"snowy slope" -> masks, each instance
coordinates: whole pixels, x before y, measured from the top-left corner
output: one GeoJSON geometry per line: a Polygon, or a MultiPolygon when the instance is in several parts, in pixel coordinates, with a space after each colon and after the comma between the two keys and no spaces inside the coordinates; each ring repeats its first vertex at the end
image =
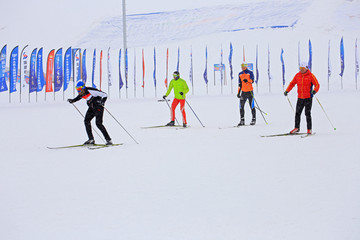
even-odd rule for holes
{"type": "MultiPolygon", "coordinates": [[[[127,18],[129,47],[150,46],[158,45],[175,41],[179,41],[216,33],[245,30],[250,29],[278,27],[293,27],[300,17],[301,12],[300,7],[304,5],[307,6],[309,2],[304,0],[293,3],[287,2],[279,2],[275,4],[271,1],[260,2],[237,5],[218,6],[205,8],[180,10],[169,12],[129,15],[127,18]],[[285,13],[283,9],[287,9],[285,13]]],[[[84,36],[78,44],[89,48],[108,46],[122,46],[122,16],[107,19],[102,21],[91,31],[84,36]]]]}

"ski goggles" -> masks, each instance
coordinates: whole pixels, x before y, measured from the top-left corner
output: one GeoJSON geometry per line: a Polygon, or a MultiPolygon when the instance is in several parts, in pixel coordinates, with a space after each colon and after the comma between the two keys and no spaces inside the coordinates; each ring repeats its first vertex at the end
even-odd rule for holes
{"type": "Polygon", "coordinates": [[[80,92],[86,87],[84,86],[78,86],[80,87],[76,87],[76,89],[79,93],[80,92]]]}
{"type": "Polygon", "coordinates": [[[179,77],[179,74],[173,74],[173,76],[174,78],[179,77]]]}

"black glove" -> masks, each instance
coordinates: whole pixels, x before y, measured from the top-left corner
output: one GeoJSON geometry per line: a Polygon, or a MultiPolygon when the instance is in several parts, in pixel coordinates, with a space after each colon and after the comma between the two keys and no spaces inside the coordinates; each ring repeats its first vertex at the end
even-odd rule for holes
{"type": "Polygon", "coordinates": [[[315,95],[317,92],[314,90],[312,90],[312,94],[315,95]]]}
{"type": "Polygon", "coordinates": [[[74,100],[72,99],[68,99],[67,101],[72,104],[73,102],[74,104],[74,100]]]}
{"type": "Polygon", "coordinates": [[[184,94],[183,92],[179,92],[179,93],[182,97],[184,94]]]}
{"type": "Polygon", "coordinates": [[[238,98],[242,97],[240,95],[240,91],[237,95],[238,98]]]}
{"type": "Polygon", "coordinates": [[[286,90],[284,93],[284,96],[287,96],[288,94],[288,92],[286,90]]]}
{"type": "Polygon", "coordinates": [[[242,80],[246,83],[249,81],[246,79],[242,80]]]}
{"type": "Polygon", "coordinates": [[[162,98],[165,99],[166,99],[167,96],[165,95],[164,94],[162,98]]]}

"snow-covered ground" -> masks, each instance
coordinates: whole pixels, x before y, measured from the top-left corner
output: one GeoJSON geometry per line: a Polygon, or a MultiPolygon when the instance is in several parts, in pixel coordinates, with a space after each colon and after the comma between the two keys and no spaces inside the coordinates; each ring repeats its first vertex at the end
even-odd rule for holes
{"type": "MultiPolygon", "coordinates": [[[[261,138],[260,135],[286,132],[293,127],[293,113],[284,96],[264,95],[257,98],[260,107],[268,113],[266,125],[259,113],[256,127],[228,128],[238,123],[239,119],[237,98],[233,96],[201,97],[189,97],[188,101],[204,124],[204,129],[187,107],[188,121],[191,127],[187,129],[143,129],[140,127],[163,124],[168,121],[168,108],[164,102],[140,100],[109,101],[107,108],[123,125],[140,144],[134,143],[109,115],[105,114],[104,122],[115,143],[123,142],[123,146],[97,150],[78,149],[60,150],[49,150],[45,146],[58,146],[77,143],[87,140],[81,117],[69,103],[21,105],[2,107],[2,120],[0,176],[1,239],[195,239],[341,239],[357,240],[360,235],[360,194],[360,165],[358,153],[360,127],[357,120],[360,115],[358,92],[350,91],[344,93],[319,93],[318,97],[338,130],[333,130],[316,101],[313,106],[313,124],[316,135],[306,138],[295,137],[261,138]]],[[[76,104],[82,111],[86,110],[84,101],[76,104]]],[[[250,110],[246,107],[246,120],[249,124],[250,110]]],[[[304,116],[301,129],[306,129],[304,116]]]]}
{"type": "MultiPolygon", "coordinates": [[[[44,102],[44,93],[39,93],[37,104],[35,94],[31,95],[29,104],[27,94],[23,93],[20,104],[18,91],[11,96],[12,104],[8,103],[9,93],[0,93],[0,106],[2,130],[0,137],[0,239],[8,240],[121,239],[147,240],[208,239],[301,240],[305,239],[322,240],[356,240],[360,238],[360,181],[359,132],[360,102],[359,91],[355,89],[355,63],[354,44],[359,35],[359,1],[333,1],[298,1],[300,12],[286,1],[279,1],[277,6],[289,6],[273,17],[274,23],[281,18],[281,12],[293,13],[296,24],[292,28],[278,29],[270,28],[229,32],[225,29],[209,32],[207,24],[193,24],[204,34],[192,36],[188,39],[159,39],[159,44],[151,41],[164,35],[155,29],[154,37],[149,35],[149,44],[144,44],[140,33],[130,45],[128,99],[124,88],[118,93],[117,60],[119,46],[111,46],[113,84],[106,107],[139,143],[135,143],[107,112],[104,117],[104,123],[115,143],[125,143],[121,146],[96,150],[80,149],[50,150],[45,147],[79,144],[87,140],[82,118],[73,106],[64,101],[61,93],[57,93],[55,102],[51,93],[44,102]],[[293,128],[294,114],[287,100],[283,95],[280,52],[283,47],[286,66],[286,86],[297,71],[299,41],[301,60],[307,60],[309,38],[313,48],[313,71],[322,86],[313,103],[313,136],[305,138],[297,136],[270,138],[262,138],[261,135],[287,132],[293,128]],[[206,127],[202,127],[188,106],[186,110],[190,127],[186,129],[143,129],[142,127],[165,124],[169,121],[169,109],[165,102],[156,101],[164,94],[165,64],[166,48],[170,51],[169,76],[176,67],[178,46],[180,50],[180,74],[189,83],[190,49],[193,48],[194,84],[186,99],[206,127]],[[236,76],[231,86],[228,62],[230,41],[234,47],[233,63],[235,76],[239,72],[244,48],[247,61],[255,63],[256,44],[259,50],[259,84],[255,96],[260,107],[266,114],[267,125],[257,111],[257,125],[233,128],[239,121],[239,108],[236,96],[236,76]],[[214,84],[212,65],[220,62],[221,46],[224,50],[223,60],[227,68],[227,83],[221,95],[218,72],[214,84]],[[340,70],[339,45],[341,36],[345,38],[345,57],[344,90],[340,86],[340,70]],[[143,99],[141,86],[141,51],[143,47],[146,59],[146,86],[143,99]],[[207,95],[203,77],[206,45],[209,52],[209,92],[207,95]],[[154,46],[157,52],[157,96],[155,98],[152,75],[154,46]],[[327,73],[328,43],[330,39],[332,74],[328,91],[327,73]],[[268,46],[271,52],[271,93],[267,76],[268,46]],[[134,96],[134,51],[137,55],[136,92],[134,96]],[[331,125],[317,100],[321,103],[336,130],[331,125]]],[[[94,34],[96,41],[88,50],[88,70],[93,48],[106,49],[110,46],[94,34]]],[[[86,110],[86,102],[82,101],[75,104],[83,114],[86,110]]],[[[289,95],[292,105],[296,105],[296,88],[289,95]]],[[[31,48],[43,40],[29,37],[31,48]]],[[[261,24],[262,19],[252,19],[253,26],[268,27],[261,24]]],[[[14,36],[8,43],[8,50],[18,44],[14,36]]],[[[250,108],[246,105],[246,123],[250,123],[250,108]]],[[[55,47],[45,40],[45,52],[55,47]]],[[[302,115],[301,129],[306,131],[306,120],[302,115]]],[[[72,97],[72,91],[66,91],[64,98],[72,97]]],[[[264,9],[259,9],[259,13],[269,17],[264,9]]],[[[185,27],[180,34],[190,34],[185,27]]],[[[106,91],[108,86],[105,80],[102,87],[106,91]]],[[[196,11],[204,13],[207,8],[201,8],[196,11]]],[[[103,142],[94,133],[97,143],[103,142]]],[[[8,27],[0,31],[11,32],[8,27]]],[[[176,115],[181,122],[179,109],[176,115]]],[[[109,38],[115,44],[118,39],[109,38]]],[[[216,9],[207,13],[216,14],[216,9]]],[[[86,43],[77,47],[86,48],[86,43]]],[[[95,79],[99,79],[99,68],[95,79]]]]}

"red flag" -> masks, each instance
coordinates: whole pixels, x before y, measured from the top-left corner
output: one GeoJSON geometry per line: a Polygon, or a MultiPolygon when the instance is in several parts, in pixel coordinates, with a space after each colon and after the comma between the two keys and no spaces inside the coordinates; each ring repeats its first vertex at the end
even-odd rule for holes
{"type": "Polygon", "coordinates": [[[145,69],[144,54],[144,49],[142,49],[142,61],[143,75],[143,81],[142,88],[144,88],[145,84],[144,80],[145,76],[145,69]]]}
{"type": "Polygon", "coordinates": [[[53,92],[52,83],[53,79],[54,65],[54,61],[55,49],[51,50],[48,56],[47,62],[46,77],[46,92],[53,92]]]}
{"type": "Polygon", "coordinates": [[[101,49],[100,58],[100,89],[101,91],[102,79],[102,62],[103,52],[101,49]]]}
{"type": "Polygon", "coordinates": [[[166,74],[165,83],[165,87],[168,88],[168,62],[169,50],[167,47],[167,51],[166,64],[166,74]]]}
{"type": "Polygon", "coordinates": [[[245,62],[245,49],[243,45],[243,62],[245,62]]]}

